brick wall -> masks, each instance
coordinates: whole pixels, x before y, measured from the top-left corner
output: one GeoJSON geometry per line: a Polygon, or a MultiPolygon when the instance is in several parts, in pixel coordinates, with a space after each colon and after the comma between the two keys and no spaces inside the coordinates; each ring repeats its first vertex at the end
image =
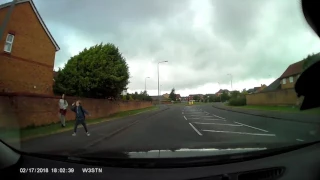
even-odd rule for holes
{"type": "Polygon", "coordinates": [[[248,105],[297,105],[297,104],[299,100],[294,89],[286,89],[284,90],[280,90],[276,91],[259,93],[255,94],[250,94],[246,95],[247,106],[248,105]]]}
{"type": "MultiPolygon", "coordinates": [[[[56,50],[54,46],[34,13],[30,4],[28,3],[22,3],[16,5],[12,14],[9,22],[4,32],[4,36],[0,38],[0,91],[6,90],[13,92],[29,92],[43,94],[53,95],[52,89],[53,81],[53,69],[56,50]],[[3,52],[6,37],[9,32],[15,35],[11,53],[10,54],[3,52]]],[[[9,8],[4,8],[0,10],[0,22],[2,22],[9,8]]]]}
{"type": "MultiPolygon", "coordinates": [[[[14,127],[18,124],[20,128],[21,128],[33,125],[38,126],[53,123],[59,122],[58,114],[59,110],[58,103],[60,97],[52,96],[48,96],[32,94],[22,94],[24,95],[13,93],[0,93],[0,127],[14,127]]],[[[111,114],[116,113],[122,111],[132,110],[144,108],[152,106],[152,102],[126,101],[119,101],[119,102],[102,99],[94,99],[82,98],[81,100],[84,108],[92,115],[87,120],[103,117],[107,117],[111,114]]],[[[74,120],[75,116],[73,112],[68,109],[66,120],[74,120]]],[[[70,106],[77,98],[73,97],[66,97],[67,100],[70,106]]]]}
{"type": "Polygon", "coordinates": [[[53,95],[52,84],[53,86],[52,72],[51,68],[35,64],[18,59],[13,58],[15,57],[5,55],[0,53],[0,92],[20,92],[35,93],[42,94],[53,95]]]}

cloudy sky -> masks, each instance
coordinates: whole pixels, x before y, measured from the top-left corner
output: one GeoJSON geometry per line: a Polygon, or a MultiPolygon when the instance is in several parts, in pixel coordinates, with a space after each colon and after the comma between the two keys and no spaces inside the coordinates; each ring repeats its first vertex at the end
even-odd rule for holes
{"type": "Polygon", "coordinates": [[[56,55],[55,68],[63,67],[69,58],[85,48],[100,43],[114,43],[121,50],[129,65],[131,77],[128,92],[145,90],[145,77],[150,77],[147,81],[147,89],[150,95],[157,95],[157,66],[159,61],[169,61],[160,65],[160,75],[161,93],[169,93],[172,87],[183,96],[194,93],[214,93],[221,88],[231,89],[231,76],[226,75],[232,73],[233,89],[251,88],[263,84],[269,84],[283,73],[287,66],[305,57],[310,53],[316,53],[320,51],[320,41],[306,23],[303,17],[298,0],[185,0],[164,1],[160,0],[67,0],[33,0],[45,22],[61,49],[56,55]]]}

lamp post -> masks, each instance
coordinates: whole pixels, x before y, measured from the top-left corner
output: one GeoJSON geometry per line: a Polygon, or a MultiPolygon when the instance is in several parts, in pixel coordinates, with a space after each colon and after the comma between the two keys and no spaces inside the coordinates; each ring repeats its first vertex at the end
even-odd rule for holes
{"type": "Polygon", "coordinates": [[[158,62],[157,70],[158,72],[158,94],[159,106],[160,104],[160,90],[159,87],[160,89],[159,84],[159,67],[160,63],[164,63],[169,61],[160,61],[162,62],[158,62]]]}
{"type": "MultiPolygon", "coordinates": [[[[220,83],[218,81],[219,87],[219,92],[221,90],[220,83]]],[[[220,103],[221,101],[221,94],[219,95],[220,99],[220,103]]]]}
{"type": "Polygon", "coordinates": [[[233,80],[232,74],[226,74],[229,75],[231,78],[231,91],[232,89],[232,78],[233,80]]]}
{"type": "Polygon", "coordinates": [[[150,77],[146,77],[145,80],[145,93],[147,90],[146,82],[147,78],[151,78],[150,77]]]}

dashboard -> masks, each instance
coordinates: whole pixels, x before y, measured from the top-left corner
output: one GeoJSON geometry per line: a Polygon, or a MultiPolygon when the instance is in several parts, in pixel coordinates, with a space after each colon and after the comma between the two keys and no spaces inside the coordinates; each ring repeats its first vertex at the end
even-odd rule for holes
{"type": "Polygon", "coordinates": [[[107,179],[134,179],[138,180],[145,179],[172,179],[189,180],[193,179],[202,180],[244,180],[251,179],[266,180],[279,179],[283,180],[304,179],[320,179],[320,142],[312,145],[280,154],[251,160],[226,164],[204,166],[177,168],[139,168],[109,167],[96,165],[75,163],[76,162],[68,162],[60,160],[48,159],[21,154],[7,149],[3,144],[0,146],[1,168],[0,172],[1,178],[6,177],[10,177],[20,179],[30,180],[45,179],[107,179]]]}

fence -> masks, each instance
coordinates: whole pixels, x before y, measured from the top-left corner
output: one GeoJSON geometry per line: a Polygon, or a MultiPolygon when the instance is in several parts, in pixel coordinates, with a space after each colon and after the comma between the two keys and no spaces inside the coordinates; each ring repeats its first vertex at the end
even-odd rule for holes
{"type": "MultiPolygon", "coordinates": [[[[30,94],[2,93],[0,93],[0,127],[14,127],[18,126],[21,128],[29,126],[39,126],[59,122],[58,114],[59,110],[58,102],[60,98],[59,96],[53,96],[30,94]]],[[[112,114],[123,111],[139,109],[148,107],[152,106],[152,102],[140,101],[112,101],[105,99],[99,99],[79,98],[82,102],[83,106],[91,115],[89,119],[93,119],[97,118],[106,117],[112,114]]],[[[74,120],[74,113],[69,110],[67,111],[66,120],[74,120]]],[[[78,98],[75,97],[65,97],[68,102],[69,106],[78,98]]]]}
{"type": "Polygon", "coordinates": [[[247,105],[297,105],[299,104],[299,100],[294,89],[283,89],[285,90],[280,90],[268,92],[259,93],[246,95],[246,99],[247,105]]]}

